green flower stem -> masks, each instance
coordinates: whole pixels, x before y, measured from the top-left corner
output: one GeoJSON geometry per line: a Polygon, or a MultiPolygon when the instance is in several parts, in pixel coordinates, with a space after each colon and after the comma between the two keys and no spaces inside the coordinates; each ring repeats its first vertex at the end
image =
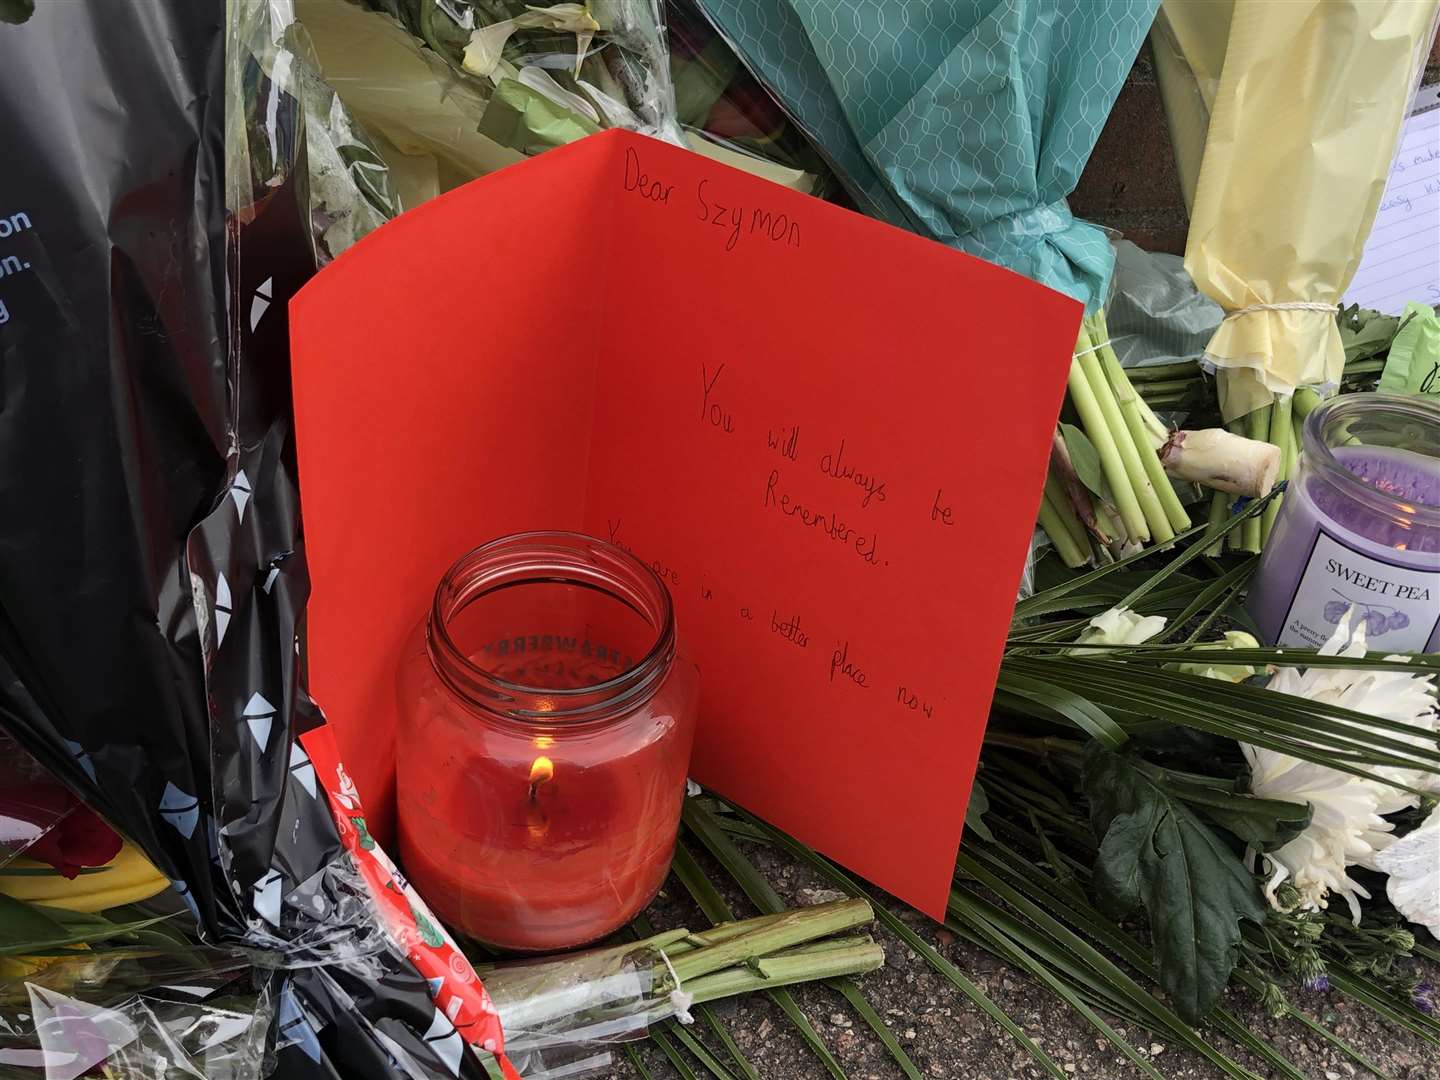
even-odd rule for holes
{"type": "Polygon", "coordinates": [[[1158,445],[1163,445],[1170,435],[1170,429],[1155,413],[1144,396],[1137,395],[1137,406],[1144,420],[1153,442],[1158,441],[1158,445]]]}
{"type": "MultiPolygon", "coordinates": [[[[1112,388],[1104,372],[1100,354],[1103,348],[1080,357],[1079,362],[1113,437],[1126,473],[1146,524],[1149,537],[1159,544],[1173,539],[1174,533],[1153,486],[1147,475],[1139,452],[1112,388]]],[[[1105,342],[1103,324],[1092,324],[1090,335],[1093,341],[1105,342]]]]}
{"type": "Polygon", "coordinates": [[[762,958],[755,965],[734,967],[683,982],[684,991],[692,996],[697,1004],[758,990],[768,990],[801,982],[865,973],[881,967],[884,962],[884,950],[871,940],[863,939],[844,946],[792,951],[786,955],[762,958]]]}
{"type": "MultiPolygon", "coordinates": [[[[1115,429],[1125,430],[1117,414],[1114,426],[1110,424],[1080,358],[1072,360],[1068,381],[1070,396],[1087,435],[1096,449],[1124,528],[1130,539],[1143,542],[1150,539],[1150,531],[1120,452],[1115,429]]],[[[1091,349],[1091,337],[1082,324],[1076,346],[1077,353],[1091,349]]],[[[1092,352],[1085,359],[1094,357],[1092,352]]]]}
{"type": "Polygon", "coordinates": [[[1089,557],[1087,552],[1082,552],[1072,537],[1066,524],[1047,493],[1042,498],[1039,516],[1039,522],[1066,566],[1073,569],[1086,565],[1089,557]]]}
{"type": "Polygon", "coordinates": [[[1309,387],[1301,387],[1294,393],[1293,412],[1296,417],[1303,421],[1316,406],[1323,400],[1317,391],[1309,387]]]}
{"type": "MultiPolygon", "coordinates": [[[[1212,495],[1208,521],[1212,531],[1216,531],[1229,517],[1229,505],[1230,497],[1226,492],[1215,491],[1212,495]]],[[[1217,539],[1215,543],[1206,551],[1206,556],[1217,557],[1222,553],[1223,541],[1217,539]]]]}
{"type": "Polygon", "coordinates": [[[883,956],[867,937],[848,936],[823,941],[873,921],[874,911],[866,900],[846,900],[778,912],[693,933],[682,928],[573,957],[564,956],[533,964],[492,966],[483,973],[507,1027],[517,1032],[537,1032],[558,1019],[573,1015],[578,1026],[625,1013],[598,999],[591,978],[633,962],[649,963],[655,988],[672,987],[671,965],[685,992],[708,985],[731,988],[714,996],[863,972],[883,964],[883,956]],[[772,967],[780,982],[765,980],[772,967]],[[709,985],[717,973],[728,977],[709,985]],[[658,955],[669,957],[670,967],[658,955]]]}
{"type": "Polygon", "coordinates": [[[1089,550],[1089,539],[1087,531],[1075,509],[1065,487],[1052,468],[1047,473],[1045,488],[1045,495],[1067,530],[1075,547],[1083,552],[1089,550]]]}
{"type": "MultiPolygon", "coordinates": [[[[1274,406],[1267,405],[1253,411],[1244,418],[1246,425],[1248,438],[1259,441],[1269,441],[1270,421],[1274,406]]],[[[1246,520],[1241,529],[1242,537],[1240,550],[1258,554],[1262,550],[1263,516],[1253,516],[1246,520]]]]}
{"type": "Polygon", "coordinates": [[[1148,410],[1159,409],[1173,410],[1185,404],[1187,395],[1179,394],[1167,394],[1161,396],[1140,398],[1148,410]]]}
{"type": "Polygon", "coordinates": [[[743,964],[815,939],[827,937],[873,921],[874,911],[866,901],[849,900],[789,910],[765,921],[754,929],[721,942],[680,955],[673,960],[676,976],[684,983],[737,964],[743,964]]]}
{"type": "Polygon", "coordinates": [[[1135,386],[1136,392],[1145,397],[1160,396],[1175,393],[1181,393],[1189,389],[1193,380],[1185,379],[1163,381],[1137,382],[1135,386]]]}
{"type": "Polygon", "coordinates": [[[747,920],[723,923],[709,929],[698,932],[687,932],[683,938],[675,943],[664,945],[665,951],[672,959],[679,955],[727,941],[779,919],[779,913],[747,920]]]}
{"type": "Polygon", "coordinates": [[[1108,538],[1102,542],[1111,543],[1124,537],[1125,533],[1121,523],[1112,512],[1113,508],[1098,496],[1092,496],[1092,506],[1097,525],[1108,538]]]}
{"type": "Polygon", "coordinates": [[[1168,381],[1182,381],[1187,384],[1200,374],[1199,362],[1192,360],[1186,360],[1166,364],[1142,365],[1129,369],[1131,380],[1138,385],[1143,382],[1168,381]]]}
{"type": "MultiPolygon", "coordinates": [[[[1139,408],[1139,400],[1113,350],[1108,345],[1099,350],[1102,366],[1138,454],[1147,479],[1155,492],[1171,533],[1165,536],[1157,532],[1154,536],[1158,543],[1173,538],[1174,533],[1183,531],[1191,526],[1191,521],[1162,466],[1157,451],[1157,446],[1139,408]]],[[[1097,316],[1100,328],[1104,330],[1103,313],[1097,316]]]]}
{"type": "MultiPolygon", "coordinates": [[[[1269,441],[1281,449],[1281,463],[1277,483],[1289,479],[1295,460],[1294,433],[1292,419],[1293,396],[1278,399],[1272,407],[1270,420],[1269,441]]],[[[1271,500],[1263,512],[1261,534],[1261,545],[1268,542],[1283,498],[1283,494],[1271,500]]]]}
{"type": "Polygon", "coordinates": [[[1097,518],[1091,493],[1080,478],[1075,468],[1063,436],[1057,428],[1052,438],[1050,473],[1057,481],[1088,536],[1082,538],[1082,547],[1087,546],[1089,536],[1093,536],[1103,545],[1114,541],[1117,534],[1113,529],[1108,531],[1103,528],[1097,518]]]}
{"type": "Polygon", "coordinates": [[[1347,364],[1343,367],[1343,377],[1347,380],[1353,379],[1359,376],[1378,374],[1383,371],[1386,361],[1382,359],[1358,360],[1347,364]]]}

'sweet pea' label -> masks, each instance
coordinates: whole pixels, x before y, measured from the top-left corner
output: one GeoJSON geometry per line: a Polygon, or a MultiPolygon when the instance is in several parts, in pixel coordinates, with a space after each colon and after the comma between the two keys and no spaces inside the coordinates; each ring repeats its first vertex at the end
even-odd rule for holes
{"type": "Polygon", "coordinates": [[[1440,570],[1399,566],[1355,552],[1322,530],[1318,535],[1284,622],[1277,644],[1317,648],[1328,640],[1347,610],[1354,609],[1352,625],[1364,624],[1368,647],[1374,651],[1422,651],[1440,619],[1440,570]]]}

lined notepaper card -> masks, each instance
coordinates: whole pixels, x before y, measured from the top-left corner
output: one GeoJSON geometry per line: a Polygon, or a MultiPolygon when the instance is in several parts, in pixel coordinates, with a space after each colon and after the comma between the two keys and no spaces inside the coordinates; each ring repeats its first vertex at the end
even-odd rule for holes
{"type": "Polygon", "coordinates": [[[1415,111],[1407,119],[1385,193],[1357,272],[1344,301],[1397,315],[1409,299],[1440,305],[1440,87],[1427,87],[1418,94],[1415,111]]]}

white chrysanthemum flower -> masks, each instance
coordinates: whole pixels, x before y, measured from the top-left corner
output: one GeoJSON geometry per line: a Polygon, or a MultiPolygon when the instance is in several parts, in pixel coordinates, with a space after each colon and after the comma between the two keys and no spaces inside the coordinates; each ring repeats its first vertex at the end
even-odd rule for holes
{"type": "MultiPolygon", "coordinates": [[[[1404,671],[1368,670],[1311,667],[1303,672],[1293,668],[1281,669],[1269,682],[1267,688],[1435,731],[1440,718],[1436,711],[1434,676],[1423,676],[1404,671]]],[[[1367,654],[1364,621],[1357,623],[1352,634],[1350,630],[1351,616],[1348,611],[1327,643],[1319,650],[1320,654],[1362,658],[1367,654]]],[[[1370,771],[1395,782],[1422,790],[1440,792],[1440,775],[1428,771],[1378,766],[1370,771]]],[[[1380,784],[1380,814],[1387,814],[1419,804],[1417,796],[1388,785],[1380,784]]],[[[1425,743],[1421,737],[1385,732],[1389,737],[1418,746],[1425,743]]]]}
{"type": "Polygon", "coordinates": [[[1387,882],[1387,895],[1396,909],[1410,921],[1426,926],[1432,935],[1440,940],[1440,806],[1437,806],[1423,825],[1395,841],[1374,859],[1376,868],[1390,875],[1387,882]]]}
{"type": "MultiPolygon", "coordinates": [[[[1331,891],[1343,895],[1357,924],[1360,917],[1358,899],[1369,896],[1345,871],[1355,864],[1378,869],[1384,852],[1396,843],[1392,825],[1382,816],[1416,804],[1417,797],[1392,786],[1241,743],[1252,772],[1251,793],[1261,797],[1310,804],[1313,821],[1301,835],[1265,857],[1271,869],[1265,895],[1277,907],[1275,889],[1287,879],[1300,891],[1302,908],[1324,908],[1331,891]]],[[[1433,678],[1407,672],[1312,667],[1304,671],[1283,668],[1267,683],[1270,689],[1433,730],[1436,724],[1433,678]]],[[[1365,657],[1366,653],[1363,623],[1351,634],[1348,612],[1320,654],[1365,657]]],[[[1376,768],[1374,773],[1419,788],[1440,779],[1417,769],[1376,768]]],[[[1420,737],[1396,736],[1419,745],[1420,737]]]]}
{"type": "MultiPolygon", "coordinates": [[[[1163,631],[1168,621],[1164,616],[1141,616],[1126,608],[1113,608],[1093,618],[1077,640],[1077,645],[1132,645],[1141,644],[1163,631]]],[[[1071,652],[1080,653],[1093,650],[1075,648],[1071,652]]]]}
{"type": "Polygon", "coordinates": [[[1343,772],[1244,743],[1240,744],[1251,770],[1251,792],[1258,797],[1310,805],[1313,819],[1302,834],[1276,850],[1263,854],[1270,867],[1264,894],[1274,908],[1280,909],[1275,890],[1287,880],[1300,892],[1300,907],[1307,910],[1324,909],[1330,892],[1342,894],[1357,924],[1360,917],[1358,898],[1368,899],[1370,894],[1346,874],[1347,866],[1370,861],[1393,827],[1378,814],[1379,800],[1373,784],[1343,772]]]}

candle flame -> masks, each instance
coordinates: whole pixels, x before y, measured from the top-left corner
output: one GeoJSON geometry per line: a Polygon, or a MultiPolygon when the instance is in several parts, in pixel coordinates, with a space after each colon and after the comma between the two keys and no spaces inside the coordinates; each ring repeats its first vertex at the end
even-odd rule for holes
{"type": "Polygon", "coordinates": [[[539,796],[541,785],[551,781],[554,775],[554,764],[548,756],[538,756],[533,763],[530,772],[528,795],[527,832],[532,841],[542,841],[548,832],[548,817],[541,803],[539,796]]]}

